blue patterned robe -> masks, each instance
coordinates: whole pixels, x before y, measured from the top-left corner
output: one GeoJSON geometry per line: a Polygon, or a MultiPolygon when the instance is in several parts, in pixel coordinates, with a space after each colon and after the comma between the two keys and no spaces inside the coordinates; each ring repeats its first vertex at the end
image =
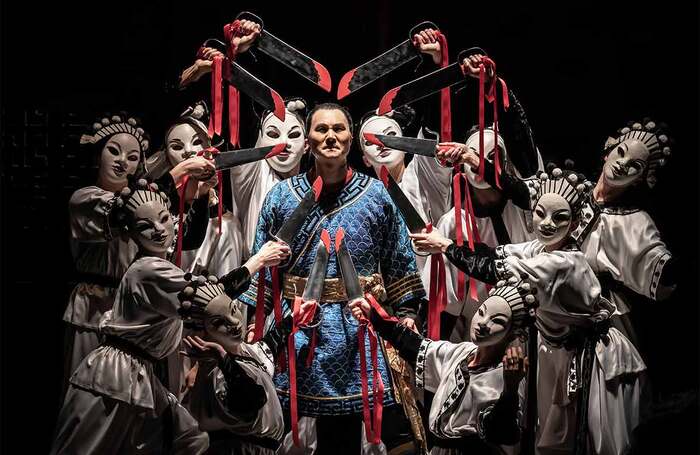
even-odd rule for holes
{"type": "MultiPolygon", "coordinates": [[[[403,219],[380,181],[354,171],[350,180],[336,197],[322,196],[312,210],[291,246],[292,256],[287,267],[280,269],[280,278],[285,273],[304,277],[308,276],[316,255],[316,249],[322,229],[328,230],[333,243],[337,229],[341,227],[345,230],[345,241],[359,276],[366,276],[381,272],[388,297],[382,304],[401,316],[407,308],[416,308],[425,295],[403,219]]],[[[295,339],[297,354],[297,392],[299,414],[309,416],[355,414],[362,412],[361,381],[357,332],[358,324],[347,309],[346,302],[322,304],[323,321],[317,329],[317,344],[311,368],[305,366],[310,333],[298,332],[295,339]]],[[[277,184],[268,194],[261,210],[252,254],[256,253],[270,237],[270,232],[277,232],[311,187],[307,175],[298,175],[277,184]]],[[[384,405],[394,403],[392,384],[385,357],[380,354],[379,367],[385,387],[384,405]]],[[[286,371],[275,376],[275,384],[283,406],[289,407],[288,375],[286,371]]],[[[253,279],[249,289],[238,299],[247,304],[256,305],[257,280],[253,279]]],[[[332,247],[326,278],[341,277],[335,254],[332,247]]],[[[267,272],[266,306],[271,307],[271,275],[267,272]]],[[[283,311],[288,311],[290,302],[282,298],[283,311]]],[[[370,368],[369,343],[365,340],[365,347],[370,368]]],[[[371,396],[372,375],[368,369],[371,396]]]]}

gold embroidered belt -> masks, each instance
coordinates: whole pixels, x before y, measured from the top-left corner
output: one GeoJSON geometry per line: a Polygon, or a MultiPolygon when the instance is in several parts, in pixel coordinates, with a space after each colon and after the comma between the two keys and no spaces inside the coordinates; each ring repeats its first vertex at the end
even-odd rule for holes
{"type": "MultiPolygon", "coordinates": [[[[324,280],[323,294],[320,302],[327,303],[343,302],[348,300],[346,289],[342,278],[329,278],[324,280]]],[[[383,284],[383,280],[380,274],[376,273],[369,276],[359,276],[360,284],[363,290],[373,295],[379,301],[386,299],[386,292],[383,284]]],[[[302,296],[308,278],[288,274],[284,274],[283,297],[289,299],[293,299],[297,296],[302,296]]]]}

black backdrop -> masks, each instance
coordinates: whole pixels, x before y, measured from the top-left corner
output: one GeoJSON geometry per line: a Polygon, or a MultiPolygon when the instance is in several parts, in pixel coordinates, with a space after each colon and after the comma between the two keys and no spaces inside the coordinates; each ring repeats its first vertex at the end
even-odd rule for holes
{"type": "MultiPolygon", "coordinates": [[[[76,144],[80,133],[101,111],[126,109],[141,116],[157,147],[161,143],[166,125],[192,100],[207,93],[207,82],[187,93],[172,88],[179,71],[190,63],[199,44],[207,37],[220,37],[222,26],[241,10],[251,9],[263,18],[268,29],[326,65],[336,83],[345,71],[405,39],[410,28],[421,20],[434,20],[448,36],[452,59],[459,50],[476,45],[486,48],[498,63],[499,71],[517,92],[528,113],[540,150],[546,159],[574,158],[581,170],[594,178],[601,163],[600,149],[606,137],[628,120],[648,116],[669,123],[676,141],[674,154],[649,202],[650,211],[684,271],[677,292],[670,301],[640,306],[635,314],[655,383],[657,420],[643,436],[647,448],[674,447],[696,441],[698,360],[697,226],[698,74],[697,5],[660,2],[652,7],[629,3],[525,5],[509,6],[464,1],[458,9],[442,4],[420,9],[405,2],[289,2],[284,7],[258,2],[192,2],[183,6],[161,1],[68,3],[2,2],[2,272],[2,386],[3,454],[20,442],[24,453],[45,453],[58,410],[63,347],[62,315],[72,285],[73,269],[68,247],[67,200],[73,190],[94,181],[95,170],[90,158],[82,155],[76,144]]],[[[333,99],[283,67],[260,55],[249,68],[285,96],[300,95],[313,102],[333,99]]],[[[375,107],[382,93],[411,77],[412,68],[406,68],[348,98],[346,103],[356,117],[375,107]]],[[[468,90],[454,97],[456,138],[461,138],[475,107],[468,90]]],[[[255,119],[247,106],[242,113],[251,125],[255,119]]],[[[244,145],[253,140],[248,128],[243,133],[244,145]]]]}

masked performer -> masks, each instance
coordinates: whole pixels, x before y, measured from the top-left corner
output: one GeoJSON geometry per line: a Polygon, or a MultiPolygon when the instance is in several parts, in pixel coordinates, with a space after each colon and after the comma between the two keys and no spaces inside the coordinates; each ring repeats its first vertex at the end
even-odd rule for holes
{"type": "MultiPolygon", "coordinates": [[[[207,437],[197,427],[197,423],[164,387],[154,373],[154,364],[177,348],[181,340],[182,324],[177,312],[180,307],[178,295],[187,285],[183,271],[165,259],[174,237],[174,224],[169,209],[169,197],[142,179],[136,185],[122,190],[113,202],[118,208],[114,213],[117,223],[139,248],[136,258],[126,271],[117,290],[113,309],[105,312],[98,326],[106,340],[88,355],[74,373],[60,414],[52,453],[132,453],[138,449],[147,452],[202,453],[208,445],[207,437]]],[[[247,286],[250,274],[267,265],[274,264],[285,257],[287,250],[285,245],[268,243],[242,267],[234,270],[220,280],[224,290],[234,298],[247,286]]]]}
{"type": "Polygon", "coordinates": [[[262,147],[284,143],[288,146],[282,153],[268,159],[235,167],[230,170],[231,185],[235,211],[240,219],[243,235],[243,254],[247,254],[252,250],[261,207],[266,196],[273,186],[282,180],[299,174],[302,159],[305,153],[306,132],[303,117],[306,107],[305,101],[299,98],[294,98],[286,101],[285,122],[280,121],[271,111],[266,111],[262,114],[255,147],[262,147]]]}
{"type": "MultiPolygon", "coordinates": [[[[185,325],[206,332],[207,341],[197,336],[190,336],[185,339],[189,355],[200,360],[200,365],[197,380],[188,398],[188,409],[198,421],[200,429],[208,432],[210,439],[210,447],[207,453],[213,455],[274,454],[284,436],[284,424],[282,411],[272,379],[274,372],[274,358],[285,348],[287,338],[292,329],[292,317],[290,313],[281,324],[269,331],[261,341],[251,344],[242,342],[246,327],[245,317],[238,304],[233,304],[232,311],[223,318],[215,314],[212,316],[192,309],[214,305],[227,307],[233,302],[217,285],[218,280],[212,276],[207,282],[195,281],[190,284],[192,291],[181,293],[182,298],[199,304],[190,306],[180,313],[186,316],[185,325]]],[[[303,302],[299,311],[305,312],[313,303],[303,302]]]]}
{"type": "MultiPolygon", "coordinates": [[[[352,122],[350,114],[338,104],[320,104],[308,116],[308,145],[315,159],[315,167],[306,174],[301,174],[279,183],[270,191],[262,207],[253,252],[257,251],[271,234],[277,232],[308,191],[316,177],[323,178],[323,190],[318,201],[310,210],[292,244],[292,260],[281,271],[285,306],[296,288],[301,289],[315,256],[308,246],[318,244],[321,230],[325,229],[333,235],[340,226],[346,231],[347,247],[366,288],[378,295],[386,294],[385,304],[393,309],[399,318],[414,318],[418,307],[425,294],[417,272],[414,258],[403,220],[380,182],[353,171],[346,163],[352,139],[352,122]]],[[[350,453],[359,453],[362,399],[360,362],[358,348],[357,324],[345,309],[346,297],[340,282],[335,256],[331,254],[320,308],[321,324],[316,328],[317,338],[311,365],[307,367],[303,360],[309,352],[310,339],[306,333],[298,332],[295,339],[296,352],[304,352],[297,365],[298,408],[300,415],[318,417],[318,452],[347,445],[350,453]],[[339,425],[346,431],[339,431],[334,425],[339,425]]],[[[384,357],[380,355],[378,366],[385,389],[383,400],[384,405],[394,404],[393,393],[384,357]]],[[[289,381],[287,372],[275,375],[275,383],[284,407],[289,407],[289,381]]],[[[257,284],[255,278],[250,288],[239,299],[252,306],[256,303],[257,284]]],[[[266,274],[266,289],[271,289],[271,276],[266,274]]],[[[273,302],[268,292],[264,297],[269,308],[273,302]]]]}
{"type": "MultiPolygon", "coordinates": [[[[241,242],[241,233],[240,222],[231,211],[222,207],[220,221],[219,217],[219,205],[223,204],[216,190],[211,189],[208,196],[210,218],[205,238],[200,248],[182,252],[181,269],[195,273],[205,271],[214,275],[220,275],[238,266],[240,262],[241,242]]],[[[205,154],[211,160],[211,154],[207,152],[212,145],[208,136],[206,124],[208,115],[206,105],[201,102],[187,109],[174,124],[172,124],[165,135],[164,150],[157,152],[145,162],[150,176],[157,177],[164,171],[172,169],[182,162],[205,154]]]]}
{"type": "Polygon", "coordinates": [[[511,277],[508,282],[500,281],[481,306],[472,321],[470,329],[471,342],[452,343],[447,341],[435,341],[422,337],[391,320],[382,318],[366,301],[357,300],[350,305],[356,318],[368,317],[378,333],[398,349],[400,354],[415,369],[415,381],[418,386],[435,394],[430,411],[429,428],[436,438],[430,454],[497,453],[496,445],[515,445],[521,433],[518,422],[521,401],[519,387],[526,368],[522,348],[518,346],[508,347],[508,343],[519,335],[523,335],[522,329],[534,313],[536,299],[529,283],[511,277]]]}
{"type": "MultiPolygon", "coordinates": [[[[498,105],[499,133],[491,127],[483,129],[485,166],[484,179],[478,178],[480,133],[477,125],[472,128],[464,144],[452,142],[453,148],[441,148],[437,154],[440,159],[460,164],[465,161],[466,155],[470,154],[465,172],[471,191],[475,219],[480,241],[492,247],[505,244],[526,242],[535,239],[531,211],[519,207],[500,192],[500,181],[505,178],[529,179],[537,172],[544,169],[525,111],[511,87],[507,92],[509,103],[507,110],[502,103],[498,105]],[[498,150],[501,175],[497,184],[495,177],[495,155],[498,150]]],[[[466,291],[460,300],[457,294],[457,269],[453,266],[447,266],[448,313],[457,318],[455,330],[451,335],[456,340],[464,338],[476,306],[470,302],[466,291]]],[[[479,79],[479,65],[484,62],[484,54],[475,53],[461,61],[465,76],[479,79]]],[[[439,220],[435,226],[444,236],[452,238],[456,235],[456,224],[454,208],[439,220]]],[[[476,282],[479,301],[488,294],[483,283],[476,282]]],[[[490,68],[485,73],[485,85],[490,86],[494,76],[490,68]]],[[[466,225],[467,218],[463,210],[461,218],[462,227],[466,225]]],[[[427,266],[423,272],[425,278],[431,269],[427,266]]]]}
{"type": "Polygon", "coordinates": [[[537,181],[528,181],[525,187],[534,208],[533,219],[537,236],[533,241],[490,248],[478,243],[474,252],[468,247],[458,247],[437,232],[412,235],[419,251],[443,251],[456,266],[486,283],[493,283],[507,273],[519,276],[526,274],[533,286],[538,289],[539,305],[536,316],[536,326],[542,338],[538,354],[538,377],[537,390],[538,412],[537,447],[539,453],[570,453],[575,447],[578,453],[585,453],[586,444],[591,452],[602,454],[620,454],[629,449],[632,432],[640,420],[640,409],[646,366],[632,343],[615,328],[607,328],[609,318],[615,310],[614,304],[601,297],[601,285],[571,236],[581,217],[581,207],[591,184],[575,174],[554,168],[551,175],[542,173],[537,181]]]}
{"type": "Polygon", "coordinates": [[[662,127],[647,119],[644,123],[633,123],[619,131],[619,136],[606,140],[605,149],[605,160],[601,174],[584,209],[586,216],[576,233],[578,242],[586,258],[603,285],[606,293],[622,315],[619,320],[614,318],[616,325],[634,341],[636,337],[626,315],[631,309],[631,302],[639,299],[638,294],[654,300],[662,300],[668,297],[675,287],[676,279],[673,260],[655,224],[647,212],[641,208],[650,191],[655,185],[659,168],[665,164],[671,153],[670,140],[662,127]]]}

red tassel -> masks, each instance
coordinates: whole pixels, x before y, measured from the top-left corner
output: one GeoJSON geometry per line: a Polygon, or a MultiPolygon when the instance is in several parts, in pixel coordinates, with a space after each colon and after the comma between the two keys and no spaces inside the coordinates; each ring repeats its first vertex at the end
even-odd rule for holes
{"type": "MultiPolygon", "coordinates": [[[[465,203],[466,219],[468,239],[468,244],[471,251],[475,251],[475,239],[479,238],[478,229],[472,203],[468,182],[467,180],[465,191],[465,203]]],[[[475,301],[478,301],[478,295],[476,285],[476,280],[470,276],[469,284],[470,288],[470,298],[475,301]]]]}

